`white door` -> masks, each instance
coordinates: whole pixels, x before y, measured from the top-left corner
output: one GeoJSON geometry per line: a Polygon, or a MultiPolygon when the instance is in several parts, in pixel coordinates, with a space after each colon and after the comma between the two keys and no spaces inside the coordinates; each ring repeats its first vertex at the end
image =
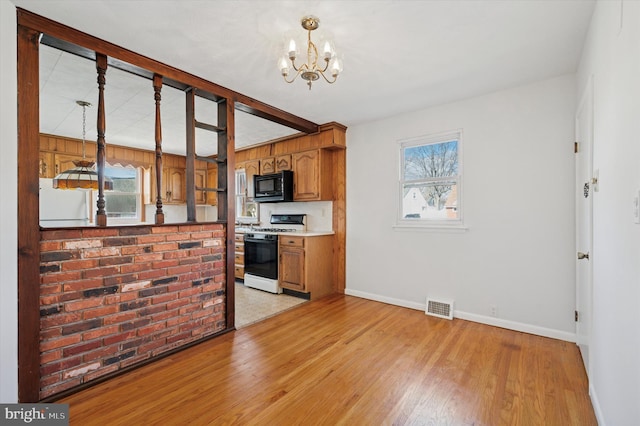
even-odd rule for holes
{"type": "Polygon", "coordinates": [[[578,317],[576,324],[576,340],[581,353],[587,374],[589,376],[589,352],[591,328],[592,306],[592,215],[593,197],[598,183],[592,179],[593,105],[593,94],[592,81],[590,80],[584,92],[576,114],[576,140],[578,144],[578,151],[576,155],[576,309],[578,317]]]}

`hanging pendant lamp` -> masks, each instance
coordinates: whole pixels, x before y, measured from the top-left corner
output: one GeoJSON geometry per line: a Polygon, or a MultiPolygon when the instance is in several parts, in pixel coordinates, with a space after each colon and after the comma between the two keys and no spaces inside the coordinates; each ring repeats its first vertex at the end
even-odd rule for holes
{"type": "MultiPolygon", "coordinates": [[[[99,186],[98,181],[98,175],[95,169],[95,162],[86,160],[85,149],[86,125],[86,108],[92,106],[89,102],[77,100],[76,103],[83,108],[82,148],[82,160],[77,160],[73,161],[75,167],[58,174],[53,180],[53,188],[62,189],[88,189],[97,190],[99,186]]],[[[105,176],[104,181],[104,190],[113,190],[113,181],[109,178],[105,176]]]]}

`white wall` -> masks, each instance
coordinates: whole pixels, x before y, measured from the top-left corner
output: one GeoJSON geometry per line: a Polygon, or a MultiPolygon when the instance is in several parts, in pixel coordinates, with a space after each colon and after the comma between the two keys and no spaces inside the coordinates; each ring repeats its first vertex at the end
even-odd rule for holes
{"type": "Polygon", "coordinates": [[[0,343],[0,403],[17,402],[17,207],[17,117],[16,98],[17,94],[16,59],[16,15],[14,5],[7,0],[0,0],[0,49],[1,53],[0,68],[0,131],[0,141],[2,152],[0,156],[0,197],[2,204],[0,211],[0,343]]]}
{"type": "Polygon", "coordinates": [[[578,74],[578,97],[592,75],[594,92],[594,170],[599,169],[600,183],[599,192],[594,193],[593,230],[593,318],[590,354],[590,384],[592,401],[601,425],[638,425],[640,420],[640,224],[633,224],[632,199],[640,190],[640,1],[611,2],[599,1],[596,7],[586,41],[578,74]]]}
{"type": "Polygon", "coordinates": [[[347,168],[347,293],[424,310],[426,296],[454,299],[456,316],[569,340],[575,340],[573,313],[575,307],[574,224],[574,159],[573,148],[575,97],[575,76],[564,76],[349,128],[348,137],[347,168]],[[394,229],[398,191],[398,140],[448,131],[463,129],[463,164],[464,170],[463,203],[466,232],[436,232],[394,229]],[[497,306],[498,318],[489,317],[491,304],[497,306]]]}

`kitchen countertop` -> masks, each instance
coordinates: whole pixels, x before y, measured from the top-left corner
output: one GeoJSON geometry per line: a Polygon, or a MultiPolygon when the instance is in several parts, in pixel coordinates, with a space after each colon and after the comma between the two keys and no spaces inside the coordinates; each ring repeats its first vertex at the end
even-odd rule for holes
{"type": "Polygon", "coordinates": [[[259,231],[246,227],[236,227],[235,230],[236,233],[256,233],[277,235],[294,236],[309,237],[329,235],[333,235],[336,233],[333,231],[316,231],[294,232],[277,232],[263,231],[259,231]]]}

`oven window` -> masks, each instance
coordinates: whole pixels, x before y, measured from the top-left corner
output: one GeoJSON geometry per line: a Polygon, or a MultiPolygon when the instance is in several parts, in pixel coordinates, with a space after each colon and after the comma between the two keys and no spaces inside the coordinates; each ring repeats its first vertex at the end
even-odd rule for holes
{"type": "Polygon", "coordinates": [[[278,279],[278,268],[277,241],[254,240],[246,239],[244,247],[245,251],[245,272],[256,276],[273,279],[278,279]]]}

